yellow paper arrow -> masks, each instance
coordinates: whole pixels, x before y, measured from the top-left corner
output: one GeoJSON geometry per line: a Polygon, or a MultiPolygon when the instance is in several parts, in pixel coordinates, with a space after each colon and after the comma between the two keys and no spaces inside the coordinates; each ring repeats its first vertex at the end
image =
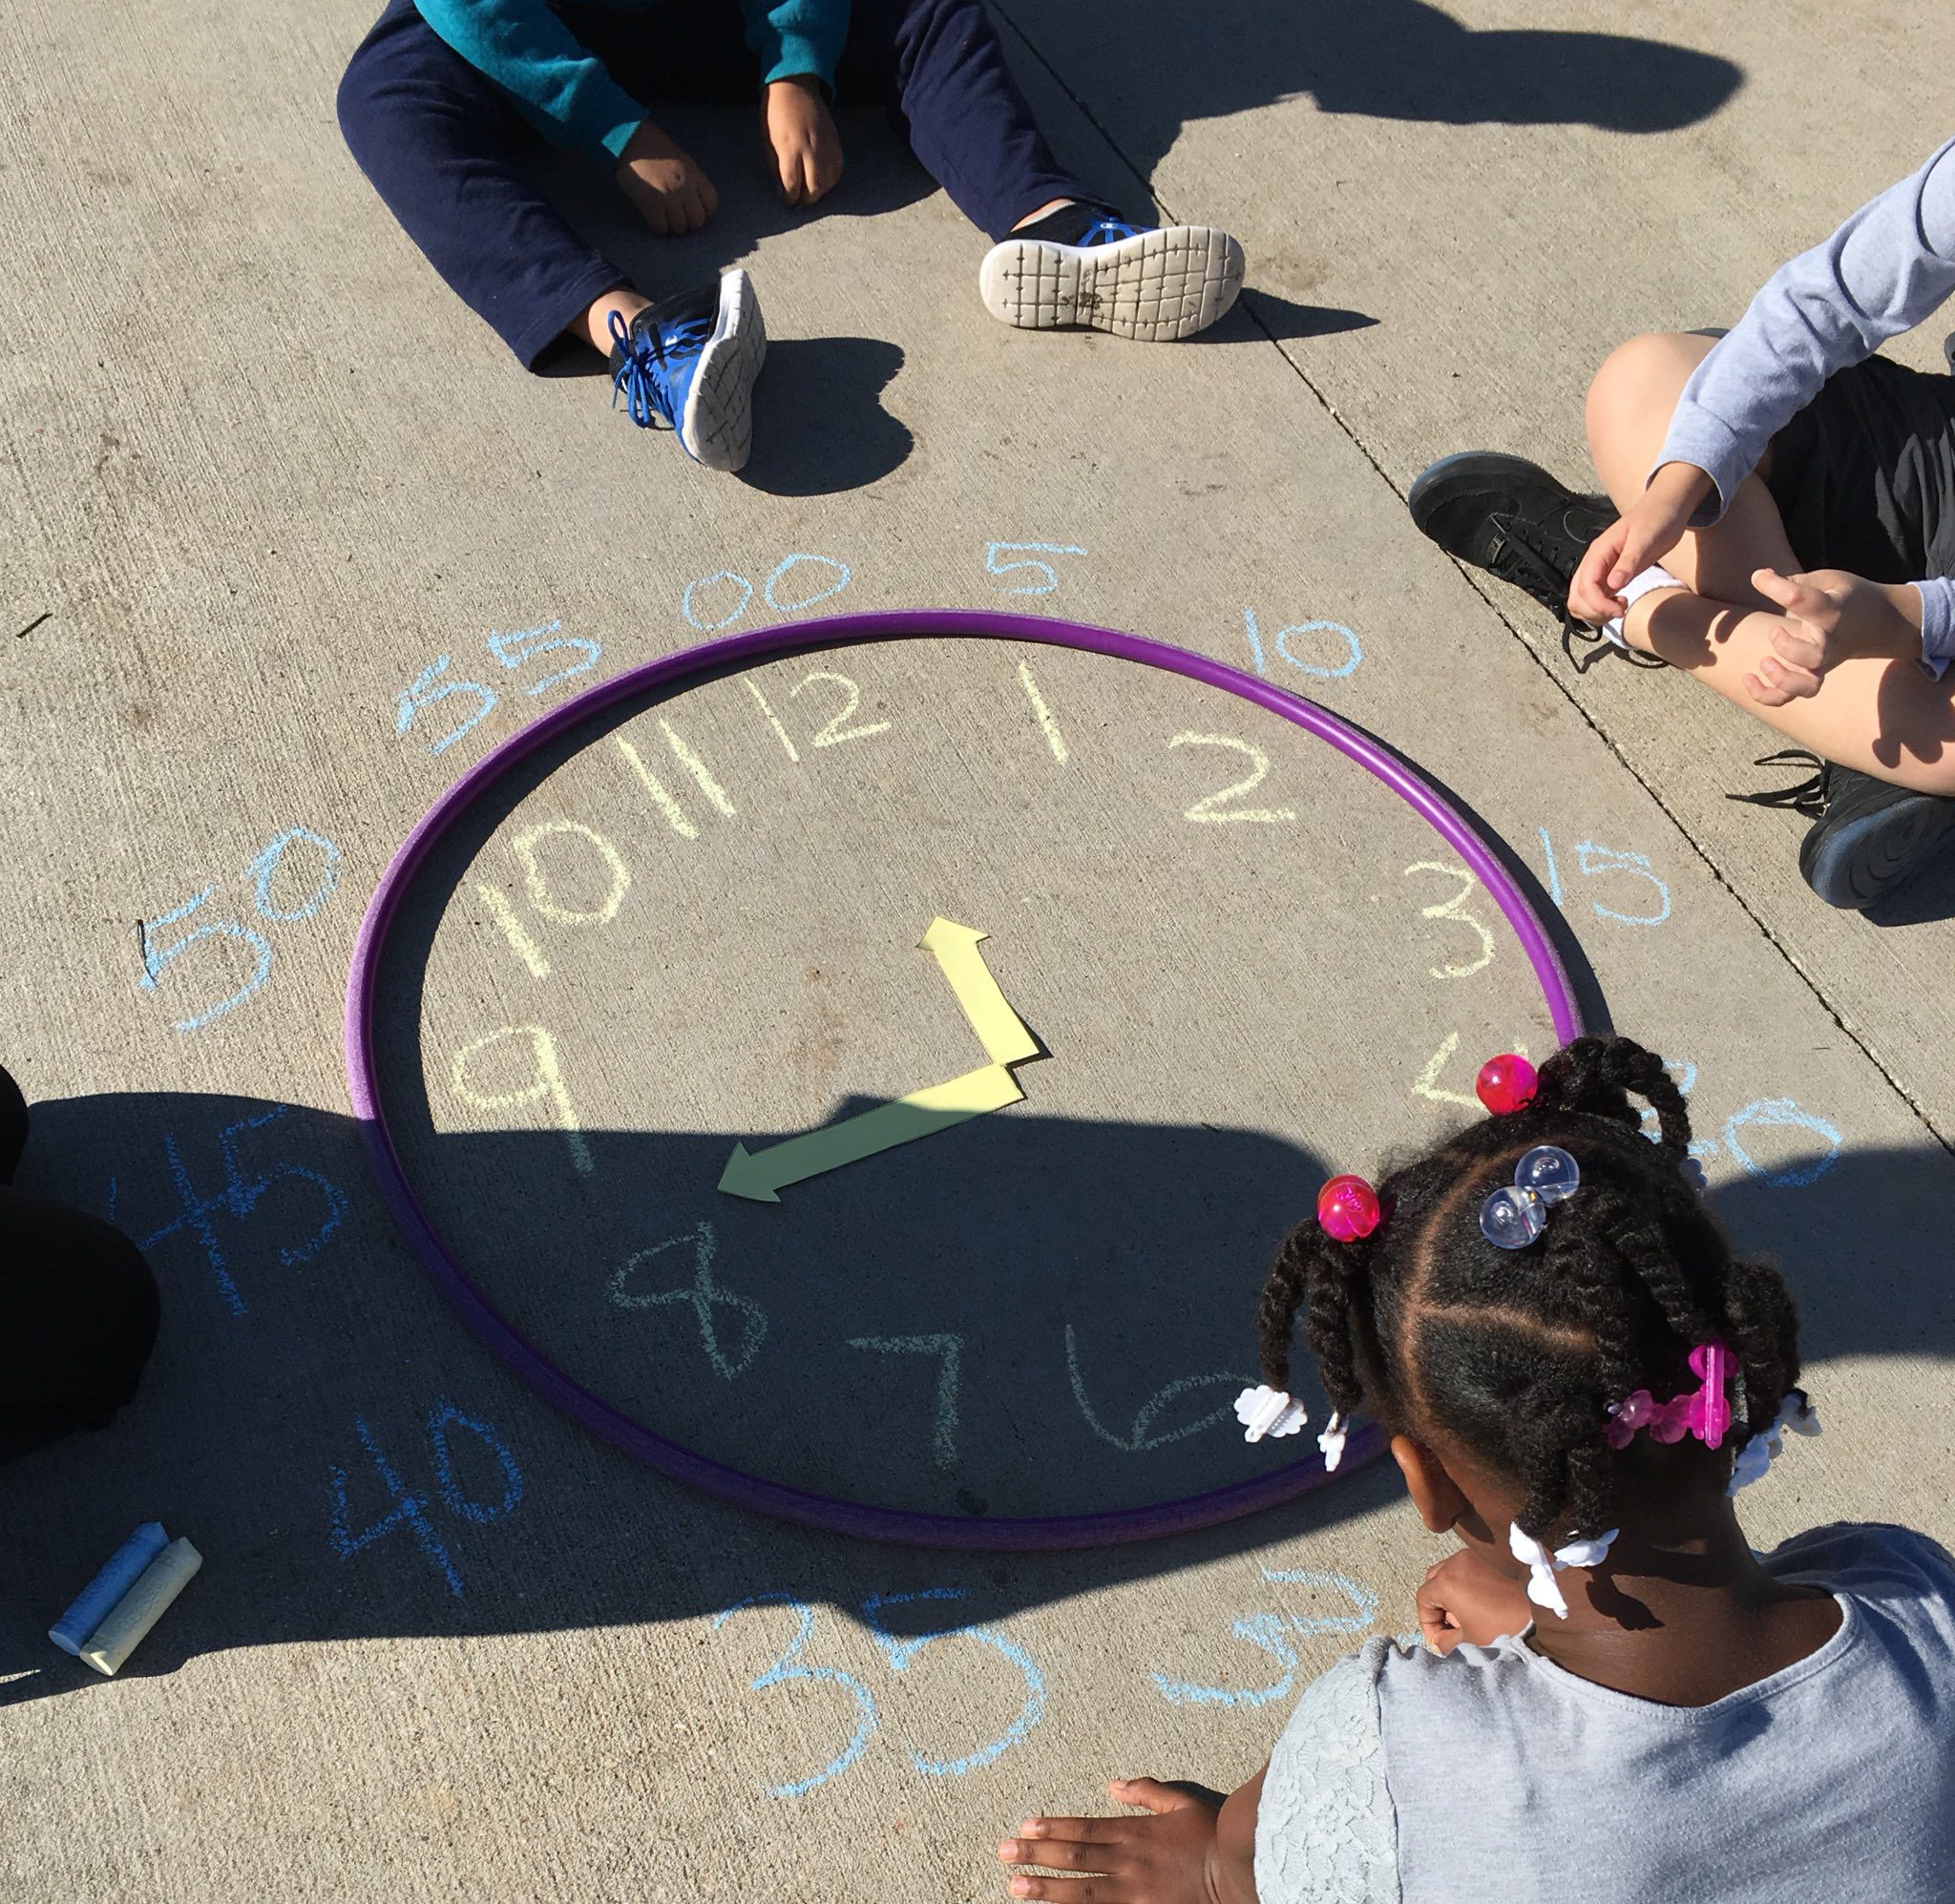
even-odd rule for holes
{"type": "Polygon", "coordinates": [[[988,934],[938,916],[918,943],[933,953],[993,1065],[1011,1065],[1040,1057],[1039,1045],[1005,998],[978,947],[988,934]]]}
{"type": "Polygon", "coordinates": [[[1004,1064],[993,1064],[752,1153],[738,1143],[717,1186],[721,1191],[753,1201],[779,1203],[779,1189],[915,1140],[1021,1099],[1023,1092],[1004,1064]]]}

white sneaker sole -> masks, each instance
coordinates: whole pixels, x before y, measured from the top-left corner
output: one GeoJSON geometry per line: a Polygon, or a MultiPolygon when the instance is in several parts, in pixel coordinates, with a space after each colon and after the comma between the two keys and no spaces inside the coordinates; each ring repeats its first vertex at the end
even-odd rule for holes
{"type": "Polygon", "coordinates": [[[1208,327],[1231,307],[1241,288],[1246,268],[1242,247],[1232,236],[1214,228],[1169,226],[1105,245],[1082,247],[1037,240],[1006,238],[987,254],[980,269],[980,293],[988,310],[1015,327],[1044,329],[1083,326],[1147,342],[1184,339],[1208,327]]]}
{"type": "Polygon", "coordinates": [[[765,360],[767,345],[765,326],[749,275],[743,269],[733,269],[720,278],[718,313],[714,328],[702,352],[680,421],[680,439],[686,452],[704,467],[729,471],[741,470],[750,455],[752,432],[752,387],[765,360]]]}

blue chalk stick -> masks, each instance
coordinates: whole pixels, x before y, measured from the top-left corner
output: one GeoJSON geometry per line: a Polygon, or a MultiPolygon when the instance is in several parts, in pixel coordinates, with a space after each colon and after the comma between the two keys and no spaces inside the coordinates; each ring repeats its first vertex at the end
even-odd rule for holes
{"type": "Polygon", "coordinates": [[[49,1631],[49,1638],[65,1652],[75,1655],[132,1584],[169,1543],[162,1523],[150,1522],[137,1527],[49,1631]]]}

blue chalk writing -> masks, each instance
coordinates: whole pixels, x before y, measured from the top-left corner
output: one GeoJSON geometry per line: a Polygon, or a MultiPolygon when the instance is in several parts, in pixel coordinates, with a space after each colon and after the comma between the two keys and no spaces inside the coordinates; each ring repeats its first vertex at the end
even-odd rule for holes
{"type": "Polygon", "coordinates": [[[1042,1675],[1025,1649],[991,1626],[966,1625],[935,1630],[911,1639],[898,1639],[879,1619],[884,1607],[922,1601],[956,1601],[966,1597],[965,1589],[944,1587],[869,1598],[860,1608],[893,1672],[903,1673],[923,1647],[939,1639],[962,1638],[991,1648],[1010,1663],[1021,1674],[1027,1693],[1020,1710],[1005,1731],[959,1758],[932,1759],[911,1747],[911,1757],[916,1768],[931,1776],[960,1776],[992,1763],[1012,1746],[1020,1743],[1044,1714],[1046,1693],[1042,1675]]]}
{"type": "Polygon", "coordinates": [[[830,557],[796,552],[786,557],[767,577],[763,589],[763,596],[767,606],[780,613],[795,613],[848,588],[852,576],[848,565],[830,557]],[[835,572],[835,578],[797,600],[784,601],[777,597],[777,585],[801,563],[815,564],[835,572]]]}
{"type": "Polygon", "coordinates": [[[303,826],[281,831],[254,859],[246,871],[255,883],[254,903],[259,913],[274,923],[297,923],[309,919],[336,890],[341,850],[334,843],[303,826]],[[301,840],[318,848],[324,858],[313,889],[296,907],[281,910],[272,904],[271,886],[288,849],[301,840]]]}
{"type": "Polygon", "coordinates": [[[1654,926],[1670,919],[1671,908],[1669,887],[1651,871],[1648,856],[1599,846],[1585,840],[1576,847],[1580,871],[1587,877],[1619,870],[1647,883],[1655,894],[1656,910],[1650,912],[1626,913],[1594,901],[1594,910],[1598,916],[1627,924],[1654,926]]]}
{"type": "Polygon", "coordinates": [[[785,1593],[771,1592],[752,1596],[723,1610],[712,1622],[712,1630],[719,1631],[736,1615],[750,1608],[778,1604],[791,1609],[797,1617],[796,1632],[777,1659],[749,1684],[756,1692],[775,1684],[798,1681],[845,1686],[853,1698],[854,1728],[847,1744],[824,1768],[805,1777],[761,1788],[775,1798],[798,1798],[815,1789],[859,1761],[879,1723],[872,1695],[858,1678],[837,1667],[803,1663],[802,1649],[812,1635],[815,1612],[807,1603],[785,1593]]]}
{"type": "Polygon", "coordinates": [[[460,724],[430,743],[428,751],[436,756],[464,738],[492,712],[498,699],[494,690],[480,682],[460,680],[441,680],[452,663],[452,657],[443,654],[428,666],[409,688],[396,692],[395,730],[398,736],[406,737],[421,712],[456,694],[473,694],[479,698],[477,707],[460,724]]]}
{"type": "Polygon", "coordinates": [[[437,1489],[446,1507],[459,1517],[476,1524],[488,1524],[512,1513],[523,1498],[523,1484],[518,1465],[506,1445],[488,1425],[465,1414],[451,1404],[441,1402],[431,1412],[428,1422],[437,1489]],[[503,1496],[494,1506],[472,1498],[463,1493],[454,1478],[449,1430],[460,1429],[474,1436],[491,1453],[499,1466],[503,1480],[503,1496]]]}
{"type": "MultiPolygon", "coordinates": [[[[1615,872],[1644,882],[1653,898],[1646,895],[1644,903],[1654,907],[1648,911],[1627,912],[1594,900],[1591,907],[1597,916],[1626,925],[1653,926],[1666,922],[1671,915],[1671,897],[1667,884],[1653,872],[1649,856],[1583,841],[1575,847],[1579,874],[1584,877],[1602,877],[1615,872]]],[[[1544,851],[1546,888],[1551,900],[1558,908],[1566,906],[1566,893],[1548,827],[1537,827],[1544,851]]]]}
{"type": "Polygon", "coordinates": [[[1565,905],[1565,891],[1560,877],[1549,830],[1545,826],[1537,828],[1545,853],[1547,889],[1552,903],[1559,909],[1565,905]]]}
{"type": "Polygon", "coordinates": [[[1321,1589],[1342,1597],[1350,1603],[1350,1612],[1335,1614],[1292,1614],[1286,1617],[1292,1629],[1305,1635],[1327,1633],[1357,1633],[1367,1631],[1376,1622],[1379,1604],[1377,1594],[1337,1572],[1263,1568],[1262,1573],[1265,1581],[1321,1589]]]}
{"type": "Polygon", "coordinates": [[[1246,605],[1244,612],[1246,633],[1252,663],[1258,676],[1267,680],[1268,671],[1259,630],[1253,611],[1246,605]]]}
{"type": "Polygon", "coordinates": [[[226,937],[245,945],[256,958],[252,974],[233,993],[187,1018],[173,1020],[173,1028],[181,1034],[197,1031],[242,1004],[255,993],[269,974],[273,962],[272,945],[262,933],[234,920],[211,920],[168,945],[158,946],[152,936],[157,929],[171,926],[188,917],[210,899],[218,889],[212,885],[187,902],[155,921],[139,923],[138,939],[144,969],[139,983],[143,990],[157,991],[165,970],[199,942],[215,937],[226,937]]]}
{"type": "MultiPolygon", "coordinates": [[[[142,972],[137,984],[145,991],[157,992],[170,968],[200,942],[227,940],[242,946],[252,955],[253,969],[239,988],[198,1012],[171,1022],[179,1033],[197,1032],[236,1008],[259,991],[270,973],[275,960],[272,943],[263,932],[236,918],[208,918],[174,941],[159,943],[157,933],[192,917],[212,899],[219,888],[214,883],[158,919],[138,922],[137,934],[142,972]]],[[[277,833],[252,859],[243,875],[252,882],[255,908],[263,919],[279,924],[296,923],[311,918],[335,891],[341,852],[336,844],[308,828],[300,826],[277,833]],[[275,904],[273,885],[289,850],[302,841],[324,856],[311,891],[296,905],[275,904]]]]}
{"type": "Polygon", "coordinates": [[[356,1416],[354,1424],[358,1435],[392,1504],[385,1515],[358,1532],[349,1527],[348,1473],[345,1468],[328,1469],[328,1488],[334,1503],[329,1537],[335,1552],[346,1560],[405,1525],[444,1578],[451,1593],[458,1599],[464,1596],[461,1575],[426,1513],[426,1503],[409,1490],[383,1452],[364,1417],[356,1416]]]}
{"type": "MultiPolygon", "coordinates": [[[[930,1777],[961,1776],[983,1768],[1023,1740],[1043,1716],[1046,1699],[1045,1679],[1024,1647],[993,1625],[969,1624],[935,1629],[911,1638],[898,1637],[882,1617],[886,1608],[924,1601],[957,1601],[967,1597],[964,1588],[942,1587],[871,1597],[859,1606],[870,1632],[893,1674],[904,1674],[924,1647],[939,1640],[962,1639],[996,1652],[1020,1675],[1026,1693],[1019,1712],[1003,1731],[961,1756],[935,1758],[909,1747],[913,1766],[930,1777]]],[[[882,1724],[874,1698],[861,1678],[838,1667],[809,1663],[802,1655],[813,1633],[815,1613],[807,1602],[786,1592],[767,1592],[747,1597],[722,1610],[711,1623],[716,1633],[738,1614],[756,1608],[781,1605],[796,1615],[795,1632],[772,1663],[749,1683],[752,1691],[793,1681],[843,1686],[851,1694],[854,1726],[846,1744],[823,1768],[805,1776],[760,1787],[775,1798],[802,1798],[858,1762],[882,1724]]]]}
{"type": "MultiPolygon", "coordinates": [[[[1747,1103],[1725,1120],[1720,1140],[1694,1139],[1688,1145],[1688,1156],[1701,1162],[1727,1152],[1749,1176],[1774,1188],[1805,1187],[1825,1175],[1836,1163],[1844,1140],[1841,1133],[1828,1120],[1805,1110],[1788,1098],[1770,1098],[1747,1103]],[[1825,1154],[1776,1170],[1752,1156],[1739,1134],[1750,1129],[1786,1129],[1807,1132],[1825,1140],[1825,1154]]],[[[1699,1068],[1690,1059],[1671,1058],[1665,1066],[1686,1097],[1696,1089],[1699,1068]]],[[[1660,1121],[1653,1108],[1645,1106],[1642,1114],[1644,1133],[1653,1141],[1660,1140],[1660,1121]]]]}
{"type": "MultiPolygon", "coordinates": [[[[853,578],[850,566],[835,557],[797,551],[782,558],[758,590],[765,606],[778,614],[795,614],[848,588],[853,578]],[[813,579],[813,589],[790,598],[783,598],[782,584],[804,564],[829,573],[825,576],[804,577],[801,586],[813,579]]],[[[704,633],[715,633],[727,628],[746,615],[756,594],[755,586],[746,576],[727,568],[689,582],[682,594],[681,608],[686,623],[704,633]],[[708,592],[719,590],[723,584],[732,584],[739,596],[725,613],[706,619],[712,606],[700,598],[708,592]]]]}
{"type": "Polygon", "coordinates": [[[1231,1629],[1235,1637],[1265,1651],[1283,1668],[1277,1679],[1262,1686],[1230,1688],[1202,1685],[1173,1679],[1157,1670],[1148,1675],[1160,1694],[1176,1705],[1215,1705],[1232,1707],[1264,1705],[1288,1695],[1293,1688],[1299,1664],[1297,1655],[1285,1637],[1282,1616],[1263,1613],[1235,1620],[1231,1629]]]}
{"type": "MultiPolygon", "coordinates": [[[[522,1477],[515,1457],[493,1428],[446,1402],[436,1402],[426,1418],[436,1493],[446,1510],[464,1521],[483,1525],[505,1517],[523,1498],[522,1477]],[[449,1432],[460,1429],[475,1436],[494,1458],[502,1473],[502,1500],[492,1504],[470,1497],[459,1486],[454,1475],[449,1432]]],[[[326,1484],[333,1502],[328,1539],[342,1559],[348,1559],[401,1527],[408,1528],[454,1598],[465,1597],[461,1573],[430,1516],[431,1498],[410,1488],[363,1416],[354,1416],[355,1432],[391,1505],[378,1519],[356,1531],[350,1524],[347,1469],[329,1467],[326,1484]]]]}
{"type": "Polygon", "coordinates": [[[1053,564],[1037,558],[1039,554],[1085,555],[1088,550],[1076,545],[1057,545],[1039,542],[992,542],[986,546],[985,571],[996,577],[1025,570],[1036,571],[1044,580],[1000,589],[1002,593],[1025,596],[1043,596],[1055,592],[1060,585],[1060,575],[1053,564]],[[999,555],[1020,552],[1036,552],[1025,555],[1024,559],[999,562],[999,555]]]}
{"type": "MultiPolygon", "coordinates": [[[[163,1147],[179,1207],[176,1216],[138,1241],[144,1252],[176,1234],[187,1232],[200,1244],[222,1301],[233,1315],[245,1315],[248,1307],[232,1274],[215,1222],[221,1214],[240,1222],[252,1216],[266,1192],[281,1182],[303,1182],[319,1194],[326,1210],[316,1228],[302,1243],[279,1245],[278,1258],[285,1267],[299,1266],[313,1260],[343,1221],[348,1206],[345,1192],[319,1172],[302,1165],[286,1164],[262,1174],[247,1174],[239,1157],[238,1140],[243,1133],[261,1129],[283,1119],[290,1108],[281,1104],[261,1115],[221,1128],[218,1140],[224,1175],[223,1187],[211,1197],[197,1192],[174,1134],[164,1135],[163,1147]]],[[[112,1184],[112,1217],[116,1195],[112,1184]]]]}
{"type": "MultiPolygon", "coordinates": [[[[1280,628],[1272,639],[1277,655],[1304,673],[1321,679],[1342,679],[1354,674],[1363,659],[1360,641],[1353,629],[1335,620],[1315,619],[1280,628]],[[1306,660],[1292,650],[1289,638],[1328,632],[1341,638],[1344,653],[1335,663],[1306,660]]],[[[1243,612],[1245,630],[1253,664],[1258,675],[1268,679],[1265,650],[1254,608],[1245,605],[1243,612]]]]}
{"type": "Polygon", "coordinates": [[[1301,1663],[1287,1635],[1352,1634],[1366,1631],[1376,1622],[1379,1602],[1377,1594],[1362,1584],[1333,1571],[1261,1568],[1265,1582],[1307,1587],[1342,1597],[1350,1610],[1333,1613],[1258,1613],[1236,1619],[1230,1627],[1234,1637],[1271,1656],[1281,1669],[1277,1678],[1260,1685],[1238,1687],[1205,1685],[1176,1679],[1157,1670],[1148,1674],[1161,1695],[1172,1704],[1256,1707],[1288,1696],[1294,1686],[1301,1663]]]}
{"type": "Polygon", "coordinates": [[[524,695],[535,698],[591,670],[602,656],[601,644],[589,638],[561,636],[561,619],[554,619],[536,628],[505,633],[492,632],[485,644],[490,655],[509,670],[519,670],[529,661],[547,654],[573,651],[583,657],[576,664],[558,669],[523,687],[524,695]]]}
{"type": "Polygon", "coordinates": [[[1827,1120],[1804,1110],[1789,1098],[1760,1099],[1741,1108],[1726,1120],[1722,1133],[1723,1145],[1748,1174],[1773,1187],[1802,1187],[1815,1182],[1829,1172],[1838,1160],[1843,1141],[1842,1134],[1827,1120]],[[1767,1128],[1793,1128],[1823,1137],[1828,1146],[1825,1154],[1807,1162],[1774,1171],[1755,1161],[1739,1139],[1739,1132],[1754,1127],[1767,1128]]]}
{"type": "Polygon", "coordinates": [[[745,613],[752,598],[754,591],[752,583],[744,576],[728,570],[724,570],[687,584],[682,597],[682,613],[690,625],[703,632],[716,632],[728,626],[745,613]],[[695,599],[698,592],[710,589],[724,580],[738,584],[741,594],[738,603],[726,615],[711,620],[702,620],[695,611],[695,599]]]}
{"type": "MultiPolygon", "coordinates": [[[[528,629],[491,632],[483,644],[489,657],[513,673],[547,655],[571,653],[580,657],[572,665],[557,668],[521,688],[525,697],[537,697],[592,670],[602,657],[601,643],[587,637],[563,635],[560,617],[528,629]]],[[[437,756],[471,733],[499,704],[497,691],[478,680],[446,678],[453,660],[450,655],[438,656],[409,687],[396,693],[395,732],[407,737],[421,714],[454,695],[475,696],[476,706],[456,724],[429,743],[428,753],[437,756]]]]}

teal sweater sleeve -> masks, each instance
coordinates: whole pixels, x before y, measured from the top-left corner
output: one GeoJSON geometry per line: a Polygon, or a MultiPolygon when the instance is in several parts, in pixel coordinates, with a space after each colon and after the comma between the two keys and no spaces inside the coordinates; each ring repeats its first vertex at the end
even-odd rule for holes
{"type": "MultiPolygon", "coordinates": [[[[618,157],[647,112],[578,40],[544,0],[415,0],[418,10],[437,37],[505,92],[547,138],[558,145],[599,147],[618,157]]],[[[849,28],[849,0],[741,0],[748,43],[760,58],[762,82],[810,73],[830,84],[849,28]]],[[[726,4],[726,0],[693,0],[693,4],[726,4]]]]}
{"type": "Polygon", "coordinates": [[[509,94],[527,118],[553,143],[569,146],[598,146],[618,157],[647,112],[576,38],[543,0],[416,0],[417,9],[433,32],[472,66],[509,94]]]}
{"type": "Polygon", "coordinates": [[[850,0],[742,0],[748,44],[760,58],[762,84],[791,76],[814,75],[830,87],[846,38],[850,16],[850,0]]]}

